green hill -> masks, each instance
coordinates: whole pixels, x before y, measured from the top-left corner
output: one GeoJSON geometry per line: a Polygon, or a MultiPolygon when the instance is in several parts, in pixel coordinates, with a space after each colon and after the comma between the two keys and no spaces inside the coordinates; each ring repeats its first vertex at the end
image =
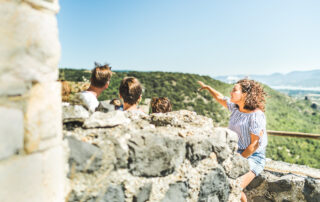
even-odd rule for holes
{"type": "MultiPolygon", "coordinates": [[[[113,76],[110,84],[108,90],[104,91],[99,98],[101,100],[110,99],[118,97],[118,89],[121,79],[126,76],[133,76],[138,78],[144,87],[143,98],[160,97],[165,96],[169,98],[173,105],[173,110],[186,109],[195,111],[199,114],[207,116],[213,119],[216,125],[226,127],[228,124],[228,112],[221,106],[217,102],[213,100],[209,93],[205,91],[197,92],[198,86],[197,81],[199,80],[211,86],[225,95],[229,96],[232,85],[215,80],[208,76],[202,76],[193,74],[158,72],[116,72],[113,76]]],[[[267,130],[273,130],[314,133],[320,133],[320,112],[312,108],[309,100],[295,100],[266,86],[265,89],[268,94],[266,111],[267,121],[267,130]]],[[[267,151],[267,156],[275,160],[279,160],[294,163],[303,164],[313,167],[320,168],[320,141],[307,139],[288,138],[269,136],[269,143],[267,151]]],[[[82,81],[90,78],[90,71],[67,69],[60,69],[60,77],[68,81],[82,81]]]]}

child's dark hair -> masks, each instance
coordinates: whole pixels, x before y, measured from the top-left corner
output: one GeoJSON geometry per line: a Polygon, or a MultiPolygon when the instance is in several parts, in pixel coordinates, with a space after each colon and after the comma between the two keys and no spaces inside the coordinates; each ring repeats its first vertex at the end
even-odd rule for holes
{"type": "Polygon", "coordinates": [[[122,105],[121,101],[119,100],[121,99],[114,98],[116,99],[112,99],[110,102],[110,104],[114,105],[115,109],[116,110],[120,109],[122,105]]]}
{"type": "Polygon", "coordinates": [[[138,79],[134,77],[125,77],[121,82],[119,89],[120,96],[121,96],[124,102],[130,104],[130,105],[137,104],[142,94],[142,87],[138,79]]]}
{"type": "Polygon", "coordinates": [[[151,104],[152,112],[153,113],[162,113],[171,112],[172,110],[172,106],[170,100],[166,97],[160,97],[158,98],[152,98],[151,104]]]}

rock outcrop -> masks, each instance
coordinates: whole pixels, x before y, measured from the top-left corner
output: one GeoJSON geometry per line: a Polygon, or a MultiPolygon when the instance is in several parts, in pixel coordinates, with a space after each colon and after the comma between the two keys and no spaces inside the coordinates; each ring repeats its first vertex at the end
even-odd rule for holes
{"type": "Polygon", "coordinates": [[[71,184],[71,190],[68,201],[161,201],[165,202],[194,201],[239,201],[240,194],[239,177],[249,170],[247,160],[236,153],[237,143],[237,135],[226,128],[214,128],[211,119],[189,111],[179,111],[162,114],[154,114],[148,115],[141,113],[135,113],[116,111],[106,113],[96,112],[87,117],[74,106],[64,106],[64,136],[70,146],[70,156],[69,160],[70,168],[69,176],[71,184]],[[75,117],[78,113],[79,118],[75,117]]]}
{"type": "Polygon", "coordinates": [[[320,170],[306,167],[307,166],[296,165],[278,161],[274,161],[267,159],[265,170],[249,184],[245,191],[248,197],[249,201],[258,202],[294,202],[298,201],[305,202],[320,202],[320,170]]]}
{"type": "MultiPolygon", "coordinates": [[[[165,202],[200,201],[226,201],[233,202],[240,201],[240,176],[249,171],[247,160],[236,153],[238,140],[236,134],[225,128],[214,128],[211,119],[189,111],[178,111],[162,114],[151,114],[135,113],[116,111],[106,113],[96,112],[87,116],[85,109],[73,106],[64,106],[64,138],[69,142],[70,150],[69,165],[70,169],[69,174],[71,185],[71,190],[68,201],[160,201],[165,202]]],[[[249,201],[258,202],[293,202],[297,201],[320,202],[320,170],[267,159],[266,168],[261,174],[253,180],[245,190],[249,201]]]]}
{"type": "Polygon", "coordinates": [[[60,58],[60,44],[58,36],[58,29],[56,15],[59,10],[58,0],[22,0],[14,1],[0,0],[0,127],[0,202],[15,202],[19,201],[28,202],[61,202],[65,200],[67,185],[66,171],[67,165],[65,154],[65,145],[62,140],[61,99],[61,86],[58,81],[58,66],[60,58]]]}

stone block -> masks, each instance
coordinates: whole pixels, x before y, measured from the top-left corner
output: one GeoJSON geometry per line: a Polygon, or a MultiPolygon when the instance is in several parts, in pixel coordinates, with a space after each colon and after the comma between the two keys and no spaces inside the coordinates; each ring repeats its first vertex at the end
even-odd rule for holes
{"type": "Polygon", "coordinates": [[[62,107],[63,111],[62,118],[63,116],[63,123],[74,122],[79,122],[83,123],[87,118],[89,118],[90,113],[89,115],[88,109],[87,111],[83,106],[79,105],[67,105],[62,107]]]}
{"type": "Polygon", "coordinates": [[[250,168],[247,159],[242,157],[240,154],[236,153],[222,163],[223,166],[226,172],[226,173],[230,178],[235,179],[245,174],[250,171],[250,168]]]}
{"type": "Polygon", "coordinates": [[[118,125],[125,125],[130,123],[130,119],[129,119],[125,116],[125,112],[117,110],[118,111],[113,111],[108,113],[100,112],[95,112],[87,119],[85,121],[83,126],[86,128],[95,128],[110,127],[114,127],[118,125]]]}
{"type": "Polygon", "coordinates": [[[273,202],[273,200],[271,200],[263,196],[257,196],[253,198],[253,202],[273,202]]]}
{"type": "Polygon", "coordinates": [[[179,183],[171,184],[169,186],[168,192],[167,190],[165,197],[164,197],[161,202],[185,202],[187,197],[188,197],[188,188],[186,183],[184,182],[177,182],[179,183]]]}
{"type": "Polygon", "coordinates": [[[17,156],[0,162],[0,201],[11,202],[23,201],[24,202],[51,202],[64,201],[65,193],[66,189],[65,184],[66,184],[65,177],[65,160],[63,147],[59,146],[48,150],[42,153],[40,152],[25,156],[17,156]]]}
{"type": "Polygon", "coordinates": [[[304,189],[303,190],[303,194],[308,202],[319,202],[320,200],[320,180],[313,179],[311,178],[307,178],[305,181],[304,189]]]}
{"type": "Polygon", "coordinates": [[[14,154],[18,151],[22,149],[23,149],[23,132],[24,134],[23,128],[24,124],[23,119],[23,114],[22,110],[11,108],[4,107],[0,107],[0,112],[1,116],[0,121],[0,159],[2,159],[10,156],[14,154]]]}
{"type": "Polygon", "coordinates": [[[212,130],[213,128],[213,124],[212,119],[209,118],[204,116],[198,115],[194,112],[189,111],[185,110],[181,110],[179,111],[175,111],[163,114],[164,113],[155,113],[150,115],[150,123],[151,123],[157,126],[172,126],[180,128],[185,128],[196,127],[200,128],[200,127],[204,130],[212,130]]]}
{"type": "Polygon", "coordinates": [[[184,141],[180,138],[175,137],[174,134],[170,134],[170,131],[167,131],[167,134],[162,134],[158,131],[147,131],[136,134],[132,134],[132,138],[128,141],[129,151],[129,155],[128,164],[129,170],[132,174],[136,176],[155,177],[166,176],[174,172],[176,168],[180,166],[184,159],[186,152],[186,145],[184,141]]]}
{"type": "Polygon", "coordinates": [[[247,191],[248,189],[248,191],[256,189],[258,187],[266,180],[262,175],[259,175],[255,177],[246,188],[247,191]]]}
{"type": "MultiPolygon", "coordinates": [[[[42,82],[55,81],[58,76],[58,65],[60,57],[60,44],[58,38],[58,32],[56,16],[51,12],[40,9],[35,4],[25,3],[25,1],[2,1],[0,9],[0,91],[0,95],[13,95],[22,94],[26,92],[34,82],[42,82]]],[[[50,3],[47,1],[43,1],[37,0],[37,2],[50,3]]]]}
{"type": "Polygon", "coordinates": [[[24,140],[25,144],[24,147],[26,152],[30,153],[38,150],[41,140],[59,137],[62,139],[62,133],[61,100],[60,87],[61,87],[59,82],[52,82],[50,83],[39,83],[33,86],[28,95],[26,103],[25,122],[25,135],[24,140]]]}
{"type": "Polygon", "coordinates": [[[280,179],[275,181],[269,182],[268,183],[268,191],[270,192],[274,192],[278,193],[288,191],[290,191],[292,187],[292,181],[291,183],[289,179],[280,179]]]}
{"type": "Polygon", "coordinates": [[[133,198],[133,201],[140,202],[144,202],[149,200],[150,199],[150,195],[152,190],[152,183],[149,183],[145,185],[144,186],[139,188],[139,192],[136,197],[135,195],[133,198]]]}
{"type": "Polygon", "coordinates": [[[230,191],[228,179],[222,168],[217,167],[219,168],[214,169],[209,173],[205,176],[201,183],[199,197],[197,202],[213,201],[211,202],[228,201],[230,191]]]}
{"type": "Polygon", "coordinates": [[[191,164],[195,167],[200,161],[210,156],[210,155],[213,151],[212,139],[206,137],[198,136],[189,136],[191,137],[187,137],[187,144],[186,149],[187,147],[187,153],[186,157],[190,160],[191,164]]]}
{"type": "Polygon", "coordinates": [[[71,136],[67,137],[66,136],[70,150],[69,160],[69,164],[71,168],[75,166],[75,171],[86,172],[90,173],[95,171],[101,167],[102,163],[101,164],[102,156],[102,151],[97,147],[85,142],[80,141],[71,136]]]}
{"type": "Polygon", "coordinates": [[[43,9],[51,11],[55,13],[59,13],[58,12],[60,8],[58,2],[58,0],[23,0],[26,2],[30,4],[31,6],[36,7],[39,9],[43,9]]]}
{"type": "Polygon", "coordinates": [[[124,192],[122,186],[118,185],[110,185],[101,200],[98,201],[100,202],[104,202],[108,201],[109,202],[125,202],[125,197],[124,192]]]}

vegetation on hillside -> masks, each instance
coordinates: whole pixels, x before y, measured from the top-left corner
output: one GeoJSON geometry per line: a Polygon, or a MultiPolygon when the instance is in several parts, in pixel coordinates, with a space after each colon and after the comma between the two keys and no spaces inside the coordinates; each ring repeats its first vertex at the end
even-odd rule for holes
{"type": "MultiPolygon", "coordinates": [[[[104,91],[98,100],[104,100],[118,97],[118,89],[121,79],[126,76],[133,76],[138,78],[144,87],[143,98],[160,97],[164,96],[169,98],[173,105],[173,110],[186,109],[194,111],[199,114],[207,116],[213,119],[217,126],[228,126],[228,112],[221,106],[217,102],[213,100],[209,93],[205,91],[197,92],[198,86],[197,81],[199,80],[211,86],[225,95],[229,96],[232,85],[215,80],[208,76],[202,76],[194,74],[155,72],[115,72],[110,83],[108,90],[104,91]]],[[[320,133],[320,111],[311,107],[311,102],[308,100],[296,100],[265,86],[268,95],[266,111],[267,121],[267,129],[271,130],[301,132],[314,133],[320,133]]],[[[269,143],[267,151],[267,156],[275,160],[279,160],[294,163],[302,164],[317,168],[320,168],[320,140],[315,140],[269,136],[269,143]]],[[[86,70],[60,69],[60,78],[69,81],[81,82],[90,78],[90,71],[86,70]]]]}

